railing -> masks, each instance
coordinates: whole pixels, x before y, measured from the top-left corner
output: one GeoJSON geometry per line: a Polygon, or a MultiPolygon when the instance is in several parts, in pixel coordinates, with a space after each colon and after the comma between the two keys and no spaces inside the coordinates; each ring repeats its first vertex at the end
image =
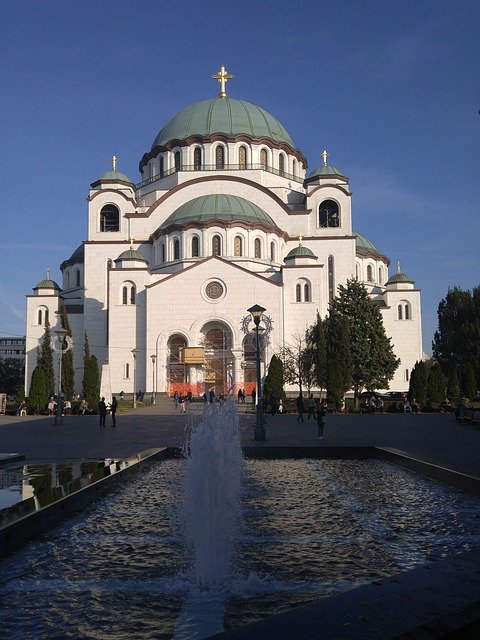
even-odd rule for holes
{"type": "Polygon", "coordinates": [[[170,169],[145,180],[137,184],[136,187],[138,189],[150,184],[170,175],[181,172],[206,172],[210,171],[215,172],[262,170],[298,183],[303,183],[303,178],[260,163],[253,164],[226,164],[218,166],[216,165],[203,165],[198,164],[190,165],[183,165],[170,169]]]}

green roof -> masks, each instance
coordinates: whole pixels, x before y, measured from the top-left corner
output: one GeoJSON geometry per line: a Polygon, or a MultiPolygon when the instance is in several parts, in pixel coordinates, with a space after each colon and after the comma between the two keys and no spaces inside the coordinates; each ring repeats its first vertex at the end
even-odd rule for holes
{"type": "Polygon", "coordinates": [[[207,136],[217,133],[221,133],[231,136],[239,134],[246,134],[254,138],[261,138],[266,137],[281,143],[286,143],[293,148],[293,142],[286,130],[277,119],[263,109],[249,102],[241,100],[228,98],[224,99],[218,98],[197,102],[187,107],[174,116],[162,129],[157,136],[153,144],[152,149],[173,140],[184,140],[191,136],[207,136]]]}
{"type": "Polygon", "coordinates": [[[380,251],[376,247],[373,243],[364,236],[354,231],[354,233],[356,236],[356,250],[365,251],[378,254],[378,255],[382,255],[380,251]]]}
{"type": "Polygon", "coordinates": [[[285,257],[285,259],[296,257],[316,257],[314,253],[308,248],[301,245],[292,249],[285,257]]]}
{"type": "Polygon", "coordinates": [[[56,290],[61,291],[61,289],[59,285],[54,281],[49,278],[47,278],[39,282],[34,288],[33,286],[33,290],[42,289],[52,289],[56,290]]]}
{"type": "Polygon", "coordinates": [[[204,223],[208,222],[212,220],[217,220],[226,223],[242,221],[248,224],[262,224],[271,227],[276,227],[274,222],[267,213],[253,203],[241,197],[227,194],[210,195],[201,196],[187,202],[182,205],[171,214],[163,224],[162,227],[166,227],[173,224],[183,225],[189,222],[204,223]]]}
{"type": "Polygon", "coordinates": [[[144,256],[137,250],[131,248],[121,253],[117,260],[138,260],[146,262],[146,260],[144,256]]]}
{"type": "Polygon", "coordinates": [[[345,177],[343,173],[335,167],[328,165],[323,164],[315,169],[309,174],[308,178],[314,177],[318,175],[323,176],[333,175],[337,175],[345,177]]]}
{"type": "Polygon", "coordinates": [[[112,181],[122,181],[132,183],[132,182],[128,176],[121,172],[117,171],[110,170],[102,174],[95,182],[111,180],[112,181]]]}
{"type": "Polygon", "coordinates": [[[399,272],[396,273],[390,277],[386,284],[405,283],[407,283],[414,284],[414,282],[410,277],[403,273],[399,272]]]}

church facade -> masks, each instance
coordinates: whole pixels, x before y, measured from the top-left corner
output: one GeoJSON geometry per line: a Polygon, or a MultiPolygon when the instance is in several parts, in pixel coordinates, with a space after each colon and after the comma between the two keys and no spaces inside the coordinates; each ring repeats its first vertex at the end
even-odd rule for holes
{"type": "Polygon", "coordinates": [[[316,319],[317,310],[324,319],[339,285],[356,276],[379,304],[386,332],[401,363],[389,388],[407,390],[411,368],[422,356],[420,293],[412,279],[399,271],[389,276],[390,259],[352,227],[352,195],[347,176],[329,163],[326,151],[320,166],[307,174],[307,161],[278,120],[263,109],[247,101],[227,97],[224,84],[230,77],[223,68],[213,77],[221,83],[220,96],[192,104],[178,113],[163,127],[139,162],[140,180],[137,184],[117,169],[115,157],[111,169],[92,182],[88,197],[88,237],[61,266],[61,287],[49,277],[38,283],[27,299],[26,340],[26,390],[29,385],[46,319],[54,331],[59,325],[58,312],[65,305],[74,339],[74,365],[77,371],[76,390],[81,391],[84,335],[102,367],[102,395],[136,392],[159,393],[190,390],[197,396],[212,388],[218,393],[236,393],[240,388],[249,393],[256,383],[254,328],[248,309],[257,303],[265,308],[260,325],[263,364],[267,367],[272,355],[293,344],[316,319]]]}

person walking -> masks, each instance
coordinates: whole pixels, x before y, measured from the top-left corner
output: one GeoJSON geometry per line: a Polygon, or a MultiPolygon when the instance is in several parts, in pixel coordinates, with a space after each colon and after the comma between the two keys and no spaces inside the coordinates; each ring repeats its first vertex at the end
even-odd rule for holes
{"type": "Polygon", "coordinates": [[[314,421],[316,418],[316,414],[317,408],[315,400],[313,394],[310,394],[308,401],[308,416],[307,420],[310,421],[310,419],[313,415],[314,421]]]}
{"type": "Polygon", "coordinates": [[[297,398],[296,403],[298,416],[297,417],[297,422],[304,422],[303,413],[304,408],[303,403],[304,400],[301,392],[297,398]]]}
{"type": "Polygon", "coordinates": [[[325,401],[322,401],[321,405],[317,412],[317,430],[319,440],[324,440],[324,428],[326,423],[327,415],[327,405],[325,401]]]}
{"type": "Polygon", "coordinates": [[[116,413],[118,405],[116,397],[114,396],[110,405],[111,414],[112,420],[112,428],[116,427],[116,413]]]}
{"type": "Polygon", "coordinates": [[[107,409],[104,396],[102,397],[98,404],[98,410],[100,423],[100,427],[106,427],[105,420],[106,422],[106,415],[107,409]]]}

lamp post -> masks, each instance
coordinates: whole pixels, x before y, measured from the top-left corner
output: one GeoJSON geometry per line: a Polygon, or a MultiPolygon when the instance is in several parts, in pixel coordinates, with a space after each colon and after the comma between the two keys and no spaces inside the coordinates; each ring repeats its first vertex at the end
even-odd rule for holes
{"type": "Polygon", "coordinates": [[[266,309],[257,304],[247,310],[251,315],[255,326],[256,344],[256,399],[257,403],[256,412],[256,423],[254,429],[254,441],[266,441],[266,434],[263,407],[263,392],[261,380],[260,353],[259,326],[263,313],[266,309]]]}
{"type": "Polygon", "coordinates": [[[136,408],[137,404],[136,403],[136,360],[138,352],[139,351],[135,348],[131,350],[133,357],[133,408],[136,408]]]}
{"type": "MultiPolygon", "coordinates": [[[[64,352],[63,347],[64,340],[68,333],[64,328],[60,328],[54,331],[57,337],[59,344],[59,361],[58,378],[57,401],[57,405],[55,419],[53,425],[63,425],[63,402],[62,381],[62,357],[64,352]]],[[[68,351],[68,347],[67,349],[64,351],[68,351]]]]}
{"type": "Polygon", "coordinates": [[[153,354],[150,356],[152,363],[152,389],[151,404],[155,404],[156,399],[155,378],[155,368],[156,356],[157,355],[153,354]]]}

